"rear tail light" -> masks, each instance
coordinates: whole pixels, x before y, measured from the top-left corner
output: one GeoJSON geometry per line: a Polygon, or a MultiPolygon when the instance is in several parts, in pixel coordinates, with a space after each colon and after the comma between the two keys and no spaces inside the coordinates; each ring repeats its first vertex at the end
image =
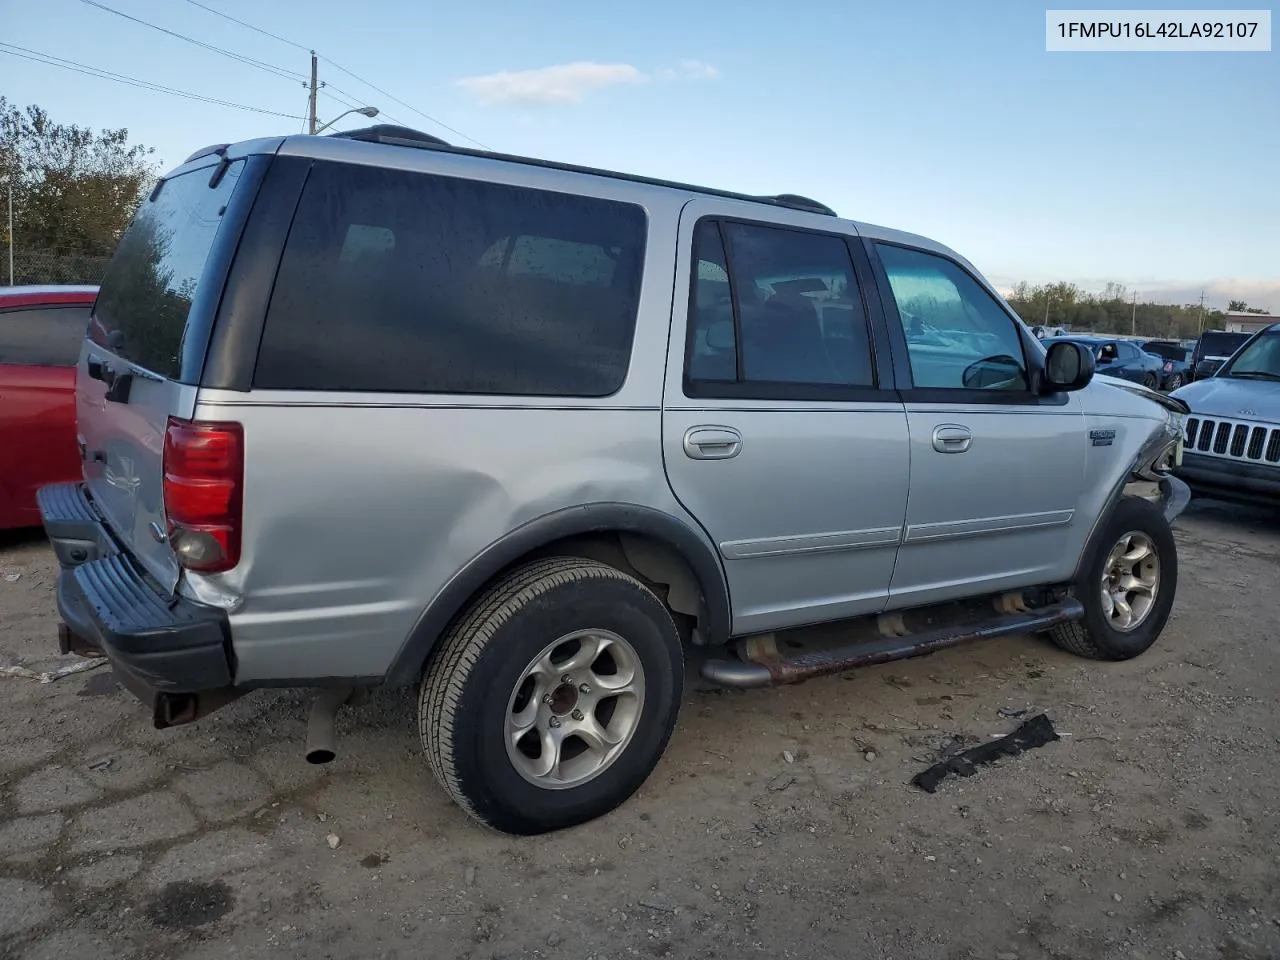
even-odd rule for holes
{"type": "Polygon", "coordinates": [[[239,423],[187,421],[170,417],[166,430],[163,453],[163,492],[169,539],[180,564],[186,569],[206,573],[223,572],[234,568],[240,559],[243,473],[243,429],[239,423]]]}
{"type": "Polygon", "coordinates": [[[1164,365],[1164,372],[1171,372],[1173,368],[1172,361],[1167,361],[1164,365]]]}

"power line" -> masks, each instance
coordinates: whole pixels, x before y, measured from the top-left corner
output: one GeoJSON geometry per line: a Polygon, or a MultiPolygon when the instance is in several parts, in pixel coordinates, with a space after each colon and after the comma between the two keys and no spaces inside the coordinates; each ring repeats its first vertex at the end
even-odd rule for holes
{"type": "Polygon", "coordinates": [[[115,73],[14,45],[0,42],[0,54],[12,56],[69,70],[100,79],[106,79],[151,91],[267,115],[291,119],[302,119],[297,116],[267,109],[206,96],[115,73]]]}
{"type": "Polygon", "coordinates": [[[324,61],[335,68],[367,86],[396,103],[435,124],[487,150],[493,149],[480,141],[456,129],[424,112],[355,74],[329,58],[321,56],[324,61]]]}
{"type": "MultiPolygon", "coordinates": [[[[320,56],[326,63],[403,107],[444,129],[487,150],[492,150],[493,148],[409,104],[383,89],[368,81],[329,58],[320,56]]],[[[233,17],[195,0],[186,0],[191,4],[210,13],[236,23],[248,29],[309,53],[311,49],[294,41],[270,32],[245,21],[233,17]]],[[[354,100],[361,99],[334,86],[337,92],[354,100]]],[[[103,6],[94,0],[81,0],[96,6],[103,6]]],[[[383,115],[397,124],[401,122],[387,114],[383,115]]],[[[305,79],[298,75],[294,75],[300,79],[305,79]]]]}
{"type": "Polygon", "coordinates": [[[246,22],[195,0],[187,0],[187,2],[208,12],[256,32],[306,52],[310,52],[309,48],[246,22]]]}
{"type": "Polygon", "coordinates": [[[305,79],[302,74],[222,48],[168,29],[115,9],[95,0],[80,0],[85,4],[115,15],[173,37],[193,44],[202,48],[229,58],[241,63],[263,70],[279,77],[297,81],[305,79]]]}

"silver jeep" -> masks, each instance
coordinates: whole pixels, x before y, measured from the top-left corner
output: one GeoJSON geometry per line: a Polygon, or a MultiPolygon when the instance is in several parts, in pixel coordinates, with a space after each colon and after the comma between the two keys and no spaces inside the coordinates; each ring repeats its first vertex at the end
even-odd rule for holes
{"type": "Polygon", "coordinates": [[[421,741],[441,784],[478,821],[522,835],[578,824],[621,804],[650,774],[673,731],[690,659],[706,680],[735,688],[792,682],[982,637],[1038,631],[1087,658],[1129,659],[1154,643],[1174,603],[1178,560],[1169,524],[1188,500],[1177,478],[1185,404],[1094,374],[1092,354],[1071,342],[1045,349],[966,259],[924,237],[839,218],[824,205],[795,195],[752,196],[459,148],[401,128],[374,127],[336,136],[291,136],[202,149],[158,183],[122,239],[98,297],[78,364],[77,401],[83,483],[43,488],[38,503],[62,567],[57,591],[62,652],[103,653],[161,727],[191,722],[255,687],[318,687],[306,755],[315,763],[334,759],[333,713],[377,685],[417,684],[421,741]]]}

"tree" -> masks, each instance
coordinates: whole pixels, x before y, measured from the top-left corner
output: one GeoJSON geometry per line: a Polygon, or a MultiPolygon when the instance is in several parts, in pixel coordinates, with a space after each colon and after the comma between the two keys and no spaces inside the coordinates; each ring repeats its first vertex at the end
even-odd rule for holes
{"type": "Polygon", "coordinates": [[[1226,309],[1231,312],[1245,312],[1248,308],[1246,302],[1241,300],[1230,300],[1226,309]]]}
{"type": "MultiPolygon", "coordinates": [[[[154,149],[130,143],[127,129],[101,130],[57,123],[39,106],[31,105],[23,110],[0,96],[0,167],[13,190],[16,250],[26,255],[36,251],[47,258],[108,258],[156,173],[150,158],[154,149]]],[[[101,277],[80,277],[81,281],[96,281],[101,277]]],[[[42,275],[23,278],[42,281],[42,275]]]]}

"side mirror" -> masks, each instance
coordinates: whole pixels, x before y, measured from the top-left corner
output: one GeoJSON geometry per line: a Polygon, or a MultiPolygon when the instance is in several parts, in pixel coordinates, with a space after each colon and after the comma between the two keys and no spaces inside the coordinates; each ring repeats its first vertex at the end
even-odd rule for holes
{"type": "Polygon", "coordinates": [[[1042,383],[1046,391],[1073,391],[1081,389],[1090,382],[1095,371],[1095,358],[1093,352],[1082,345],[1068,341],[1051,344],[1047,352],[1042,383]]]}

